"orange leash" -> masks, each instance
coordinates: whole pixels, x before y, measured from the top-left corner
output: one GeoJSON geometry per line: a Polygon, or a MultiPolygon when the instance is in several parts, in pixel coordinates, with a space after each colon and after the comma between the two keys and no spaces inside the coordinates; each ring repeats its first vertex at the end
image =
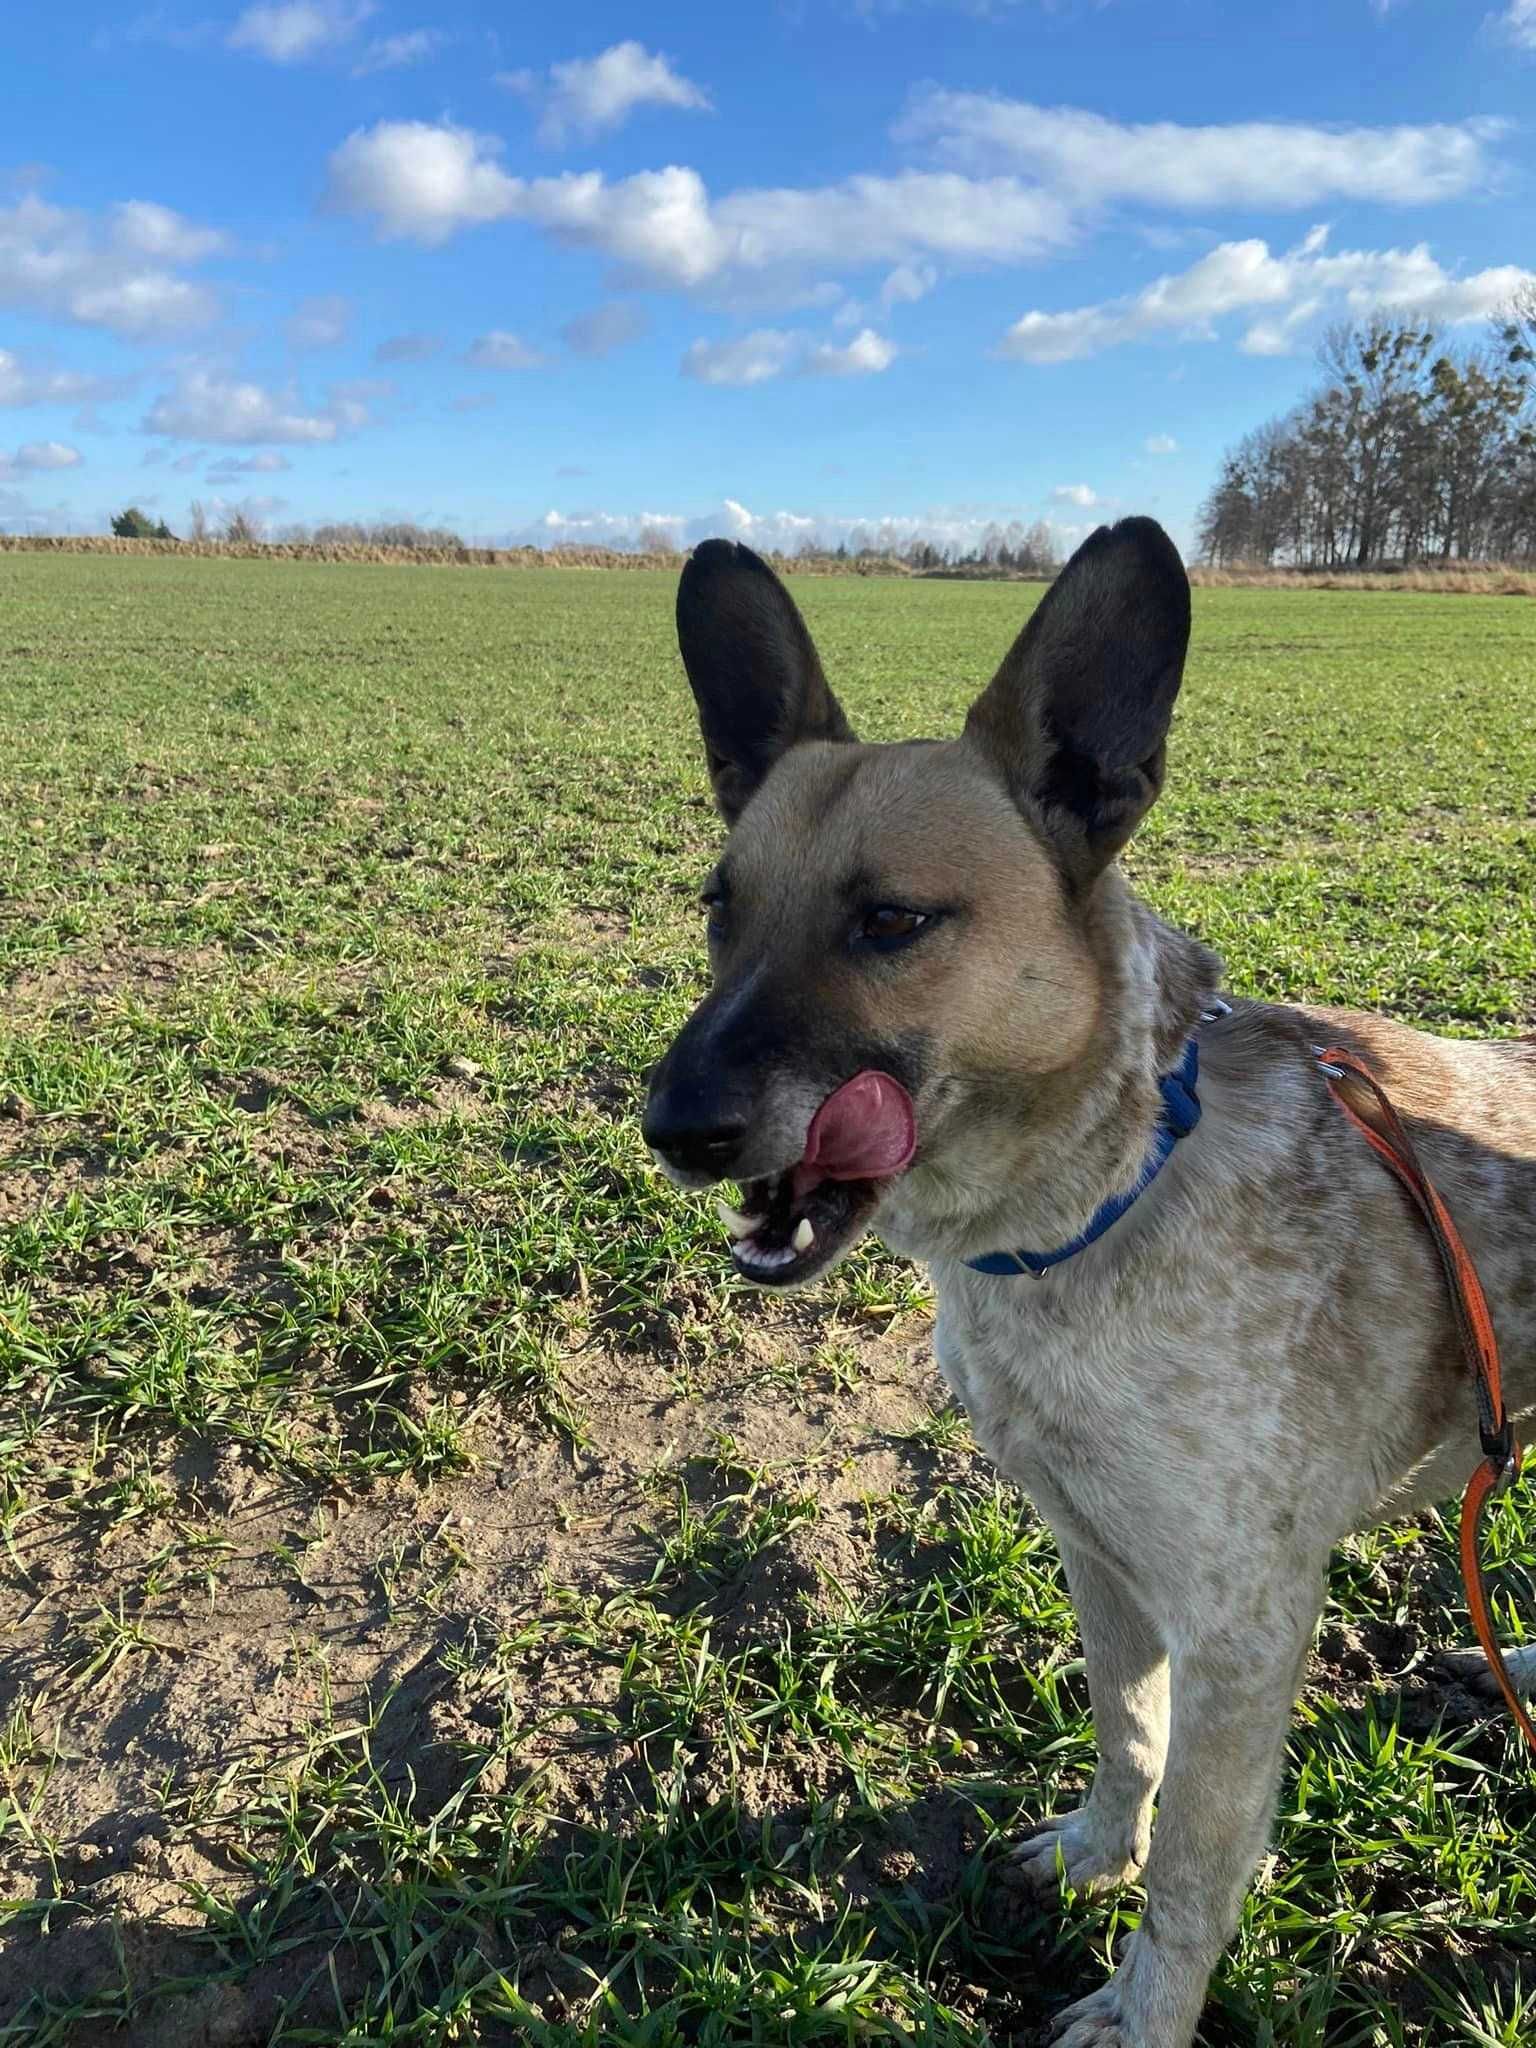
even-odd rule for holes
{"type": "Polygon", "coordinates": [[[1476,1389],[1483,1458],[1474,1471],[1463,1498],[1459,1534],[1461,1567],[1474,1629],[1508,1708],[1530,1748],[1536,1753],[1536,1727],[1515,1689],[1496,1636],[1481,1557],[1482,1520],[1487,1507],[1521,1472],[1521,1451],[1503,1399],[1499,1353],[1491,1316],[1474,1263],[1441,1197],[1424,1170],[1398,1111],[1363,1060],[1340,1048],[1313,1048],[1334,1099],[1409,1195],[1424,1220],[1443,1269],[1460,1340],[1476,1389]],[[1343,1084],[1351,1080],[1369,1090],[1380,1113],[1385,1135],[1350,1102],[1343,1084]]]}

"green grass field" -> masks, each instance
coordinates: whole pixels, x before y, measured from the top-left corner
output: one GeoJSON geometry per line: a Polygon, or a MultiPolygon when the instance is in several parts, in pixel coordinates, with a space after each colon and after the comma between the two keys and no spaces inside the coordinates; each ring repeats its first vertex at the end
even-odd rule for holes
{"type": "MultiPolygon", "coordinates": [[[[978,1459],[930,1368],[922,1279],[873,1245],[812,1297],[784,1303],[735,1291],[708,1208],[655,1179],[638,1140],[639,1079],[702,986],[695,893],[716,845],[662,577],[0,554],[0,2043],[439,2044],[1029,2043],[1058,2005],[1092,1987],[1139,1900],[1038,1910],[1008,1879],[1007,1836],[1080,1786],[1093,1754],[1072,1621],[1046,1533],[978,1459]]],[[[1168,793],[1130,863],[1154,903],[1222,950],[1237,989],[1372,1005],[1453,1033],[1530,1029],[1536,995],[1536,606],[1520,598],[1202,590],[1168,793]]],[[[1516,2044],[1536,2040],[1536,1797],[1511,1731],[1432,1664],[1466,1629],[1445,1532],[1433,1517],[1341,1552],[1267,1867],[1206,2013],[1207,2044],[1516,2044]]],[[[845,579],[796,586],[834,681],[866,737],[951,730],[1037,594],[1022,587],[845,579]]],[[[1536,1566],[1536,1520],[1504,1508],[1497,1541],[1517,1583],[1536,1566]]]]}

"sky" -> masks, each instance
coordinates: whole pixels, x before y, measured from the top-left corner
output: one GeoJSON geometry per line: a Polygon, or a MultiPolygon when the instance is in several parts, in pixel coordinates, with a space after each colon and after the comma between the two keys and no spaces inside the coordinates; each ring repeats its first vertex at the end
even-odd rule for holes
{"type": "Polygon", "coordinates": [[[1469,344],[1536,261],[1536,0],[760,0],[755,7],[590,0],[558,9],[450,0],[171,0],[143,9],[64,1],[7,10],[0,49],[0,530],[98,530],[130,500],[184,531],[189,501],[245,509],[269,530],[336,519],[412,518],[484,542],[632,542],[656,527],[685,542],[722,532],[771,548],[867,535],[971,545],[989,522],[1051,520],[1065,546],[1104,517],[1151,511],[1185,544],[1223,448],[1307,390],[1322,329],[1379,307],[1430,316],[1469,344]]]}

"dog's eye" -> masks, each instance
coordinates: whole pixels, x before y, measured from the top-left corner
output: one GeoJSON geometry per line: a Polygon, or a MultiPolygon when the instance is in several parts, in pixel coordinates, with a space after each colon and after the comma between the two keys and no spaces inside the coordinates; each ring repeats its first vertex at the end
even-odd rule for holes
{"type": "Polygon", "coordinates": [[[894,950],[910,942],[930,921],[929,914],[905,908],[887,905],[874,908],[865,915],[860,929],[863,939],[878,950],[894,950]]]}
{"type": "Polygon", "coordinates": [[[707,928],[711,934],[717,934],[723,930],[725,919],[725,900],[723,892],[719,890],[709,890],[700,897],[700,906],[706,914],[707,928]]]}

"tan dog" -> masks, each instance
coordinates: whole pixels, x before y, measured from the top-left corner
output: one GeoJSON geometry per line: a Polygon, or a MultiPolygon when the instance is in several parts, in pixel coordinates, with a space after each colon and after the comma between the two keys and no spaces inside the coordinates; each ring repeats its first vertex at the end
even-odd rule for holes
{"type": "Polygon", "coordinates": [[[1151,520],[1095,532],[1052,586],[952,743],[856,743],[788,593],[756,555],[721,541],[697,549],[680,582],[677,623],[717,799],[732,832],[706,894],[715,985],[653,1074],[644,1134],[682,1184],[741,1183],[737,1268],[765,1286],[796,1285],[825,1270],[868,1228],[930,1268],[939,1301],[936,1357],[987,1452],[1050,1521],[1080,1620],[1101,1761],[1085,1806],[1044,1824],[1017,1852],[1049,1888],[1060,1857],[1078,1889],[1143,1879],[1148,1908],[1112,1980],[1060,2017],[1062,2048],[1186,2048],[1267,1834],[1290,1713],[1320,1610],[1330,1549],[1346,1532],[1435,1503],[1463,1485],[1479,1453],[1473,1404],[1438,1270],[1410,1206],[1329,1097],[1309,1048],[1338,1043],[1368,1056],[1396,1099],[1480,1266],[1503,1344],[1511,1410],[1536,1401],[1536,1057],[1529,1045],[1449,1043],[1372,1017],[1217,999],[1219,962],[1132,897],[1114,860],[1157,795],[1189,631],[1188,583],[1173,545],[1151,520]]]}

